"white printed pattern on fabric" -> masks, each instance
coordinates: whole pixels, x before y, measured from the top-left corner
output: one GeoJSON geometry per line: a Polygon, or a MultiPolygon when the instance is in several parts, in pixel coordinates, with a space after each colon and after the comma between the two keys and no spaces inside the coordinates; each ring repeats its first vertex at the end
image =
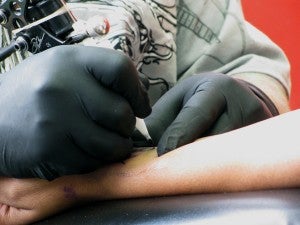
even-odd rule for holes
{"type": "MultiPolygon", "coordinates": [[[[131,57],[140,72],[153,79],[159,81],[153,84],[163,84],[161,85],[154,85],[149,89],[150,97],[155,102],[166,90],[165,83],[172,87],[179,78],[184,78],[201,72],[216,71],[228,74],[254,72],[273,76],[284,84],[287,90],[289,89],[289,79],[288,75],[289,65],[282,51],[264,35],[244,20],[239,0],[112,0],[76,1],[68,4],[78,19],[84,21],[91,17],[99,14],[108,18],[111,25],[111,31],[105,36],[85,40],[82,44],[103,47],[114,48],[122,51],[131,57]]],[[[7,71],[23,57],[14,55],[11,59],[1,62],[1,72],[7,71]]],[[[7,41],[7,35],[2,35],[2,45],[7,41]]]]}

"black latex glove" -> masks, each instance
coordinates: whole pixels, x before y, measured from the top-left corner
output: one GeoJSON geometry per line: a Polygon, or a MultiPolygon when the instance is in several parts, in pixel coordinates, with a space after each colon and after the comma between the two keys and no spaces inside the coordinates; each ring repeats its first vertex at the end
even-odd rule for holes
{"type": "Polygon", "coordinates": [[[0,94],[0,175],[19,177],[35,177],[51,179],[68,174],[89,172],[104,164],[124,159],[132,150],[132,141],[130,137],[135,127],[135,116],[146,117],[151,111],[147,94],[141,86],[136,69],[129,58],[118,51],[100,48],[77,46],[60,46],[30,57],[9,72],[1,75],[0,94]]]}
{"type": "Polygon", "coordinates": [[[246,82],[232,78],[226,75],[213,73],[203,73],[205,74],[196,75],[186,79],[179,83],[168,92],[154,105],[151,115],[145,119],[150,134],[158,148],[158,154],[161,155],[176,148],[194,141],[198,138],[209,135],[219,134],[272,117],[271,111],[264,100],[268,98],[246,82]]]}

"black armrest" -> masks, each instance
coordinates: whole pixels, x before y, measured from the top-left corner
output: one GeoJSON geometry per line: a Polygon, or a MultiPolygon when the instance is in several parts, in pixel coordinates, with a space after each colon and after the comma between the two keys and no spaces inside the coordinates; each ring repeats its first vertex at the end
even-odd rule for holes
{"type": "Polygon", "coordinates": [[[237,224],[250,225],[284,225],[291,224],[295,225],[300,224],[300,189],[287,189],[285,190],[274,190],[254,192],[229,193],[217,194],[206,194],[151,198],[120,200],[98,202],[78,208],[72,209],[36,224],[37,225],[84,225],[103,224],[108,225],[112,224],[116,225],[157,224],[170,224],[174,225],[178,224],[215,225],[233,225],[237,224]]]}

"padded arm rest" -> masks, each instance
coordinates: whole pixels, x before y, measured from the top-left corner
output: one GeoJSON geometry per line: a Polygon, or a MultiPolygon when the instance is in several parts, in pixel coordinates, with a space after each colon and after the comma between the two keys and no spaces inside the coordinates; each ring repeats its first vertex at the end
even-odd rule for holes
{"type": "Polygon", "coordinates": [[[122,200],[107,201],[94,203],[80,208],[75,208],[36,224],[37,225],[95,225],[103,224],[108,225],[112,224],[116,225],[157,224],[170,224],[174,225],[179,224],[214,225],[240,224],[247,225],[282,225],[291,224],[295,225],[300,224],[300,189],[288,189],[284,190],[276,190],[253,192],[230,193],[218,194],[210,194],[179,196],[151,198],[122,200]]]}

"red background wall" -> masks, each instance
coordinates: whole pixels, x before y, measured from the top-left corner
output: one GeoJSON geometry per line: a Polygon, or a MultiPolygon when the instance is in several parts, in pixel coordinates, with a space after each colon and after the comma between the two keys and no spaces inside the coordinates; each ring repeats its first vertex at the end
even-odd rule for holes
{"type": "Polygon", "coordinates": [[[300,108],[300,37],[300,0],[242,0],[245,16],[247,20],[266,34],[284,50],[291,63],[291,71],[292,89],[290,103],[291,109],[295,109],[300,108]]]}

